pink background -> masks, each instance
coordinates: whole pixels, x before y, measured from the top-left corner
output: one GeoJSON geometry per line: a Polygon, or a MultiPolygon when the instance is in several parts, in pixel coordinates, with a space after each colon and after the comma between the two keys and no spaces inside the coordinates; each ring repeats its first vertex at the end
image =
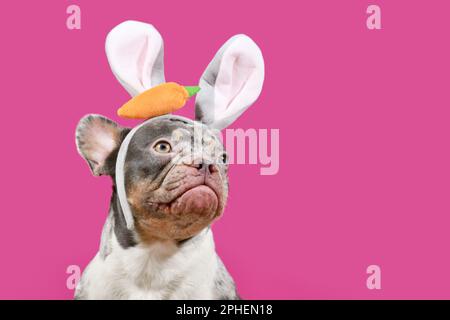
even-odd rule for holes
{"type": "MultiPolygon", "coordinates": [[[[114,111],[129,97],[109,70],[104,51],[104,39],[110,29],[124,20],[133,19],[154,23],[165,39],[166,79],[186,84],[195,84],[209,61],[223,42],[235,33],[247,33],[260,45],[266,60],[266,81],[260,100],[234,124],[234,128],[280,128],[280,172],[274,176],[260,176],[258,165],[233,165],[230,170],[231,194],[224,218],[214,226],[217,249],[234,277],[243,298],[279,299],[352,298],[450,298],[450,124],[450,50],[448,17],[450,6],[448,1],[225,1],[86,1],[10,1],[0,9],[2,125],[0,253],[0,298],[39,298],[70,299],[74,292],[66,288],[66,266],[74,264],[84,267],[96,253],[109,202],[111,184],[109,178],[94,178],[75,150],[74,131],[78,120],[87,113],[100,113],[131,126],[137,123],[118,119],[114,111]],[[66,6],[74,3],[81,5],[83,30],[71,31],[66,28],[66,6]],[[382,6],[382,31],[369,31],[366,27],[366,7],[373,3],[382,6]],[[372,264],[380,265],[382,270],[382,290],[366,289],[366,267],[372,264]]],[[[193,117],[193,103],[179,113],[193,117]]]]}

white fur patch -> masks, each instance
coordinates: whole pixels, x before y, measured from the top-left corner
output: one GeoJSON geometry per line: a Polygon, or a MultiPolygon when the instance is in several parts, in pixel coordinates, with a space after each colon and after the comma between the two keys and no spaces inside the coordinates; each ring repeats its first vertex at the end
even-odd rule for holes
{"type": "Polygon", "coordinates": [[[84,299],[214,299],[214,283],[218,268],[218,258],[216,254],[211,229],[206,229],[189,242],[179,248],[175,243],[163,242],[152,245],[139,245],[135,247],[124,249],[119,245],[115,236],[113,237],[111,253],[104,260],[98,253],[83,273],[82,281],[77,289],[84,299]]]}

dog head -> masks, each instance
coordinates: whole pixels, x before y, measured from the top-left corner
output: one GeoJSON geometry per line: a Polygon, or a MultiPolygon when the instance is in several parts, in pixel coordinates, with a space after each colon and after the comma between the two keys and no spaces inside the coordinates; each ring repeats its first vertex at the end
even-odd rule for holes
{"type": "MultiPolygon", "coordinates": [[[[169,115],[152,119],[137,129],[129,142],[123,166],[126,197],[133,216],[134,226],[142,238],[174,239],[179,240],[190,238],[223,214],[228,193],[227,164],[227,155],[217,133],[200,123],[184,118],[169,115]]],[[[130,129],[121,127],[113,121],[99,115],[88,115],[80,121],[77,131],[77,143],[80,153],[86,159],[94,175],[109,175],[115,178],[118,151],[130,129]]]]}

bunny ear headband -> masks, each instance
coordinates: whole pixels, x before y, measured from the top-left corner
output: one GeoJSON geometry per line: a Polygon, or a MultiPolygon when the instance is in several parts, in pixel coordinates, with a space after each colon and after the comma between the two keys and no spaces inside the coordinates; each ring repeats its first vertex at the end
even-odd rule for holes
{"type": "Polygon", "coordinates": [[[258,46],[247,35],[236,35],[232,37],[221,47],[207,67],[200,79],[198,86],[186,87],[173,82],[165,82],[163,57],[164,53],[162,37],[152,25],[135,21],[126,21],[113,28],[108,35],[106,41],[106,53],[111,68],[116,78],[131,95],[132,99],[123,105],[118,111],[119,116],[131,118],[149,119],[131,130],[123,141],[119,150],[116,165],[116,184],[120,203],[129,229],[133,228],[134,222],[126,196],[124,181],[124,164],[129,142],[136,131],[155,117],[171,113],[182,107],[190,97],[196,94],[196,115],[195,119],[214,129],[223,129],[235,121],[258,97],[261,91],[264,79],[264,63],[262,54],[258,46]]]}

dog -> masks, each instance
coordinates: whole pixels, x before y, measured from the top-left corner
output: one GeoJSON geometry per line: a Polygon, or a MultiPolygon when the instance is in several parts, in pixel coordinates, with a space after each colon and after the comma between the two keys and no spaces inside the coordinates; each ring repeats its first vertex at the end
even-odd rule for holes
{"type": "MultiPolygon", "coordinates": [[[[258,97],[262,87],[264,68],[261,51],[248,36],[238,35],[227,41],[207,67],[199,82],[200,89],[196,99],[196,120],[169,114],[152,118],[133,128],[126,128],[103,116],[93,114],[82,117],[76,129],[76,143],[78,151],[88,164],[93,174],[111,176],[113,184],[109,213],[102,231],[99,251],[84,271],[75,291],[75,299],[239,299],[235,284],[215,249],[211,224],[222,216],[228,197],[228,157],[220,138],[220,131],[240,116],[258,97]]],[[[108,36],[106,48],[109,62],[116,77],[133,96],[164,81],[162,50],[162,39],[154,26],[134,21],[127,21],[114,28],[108,36]]]]}

